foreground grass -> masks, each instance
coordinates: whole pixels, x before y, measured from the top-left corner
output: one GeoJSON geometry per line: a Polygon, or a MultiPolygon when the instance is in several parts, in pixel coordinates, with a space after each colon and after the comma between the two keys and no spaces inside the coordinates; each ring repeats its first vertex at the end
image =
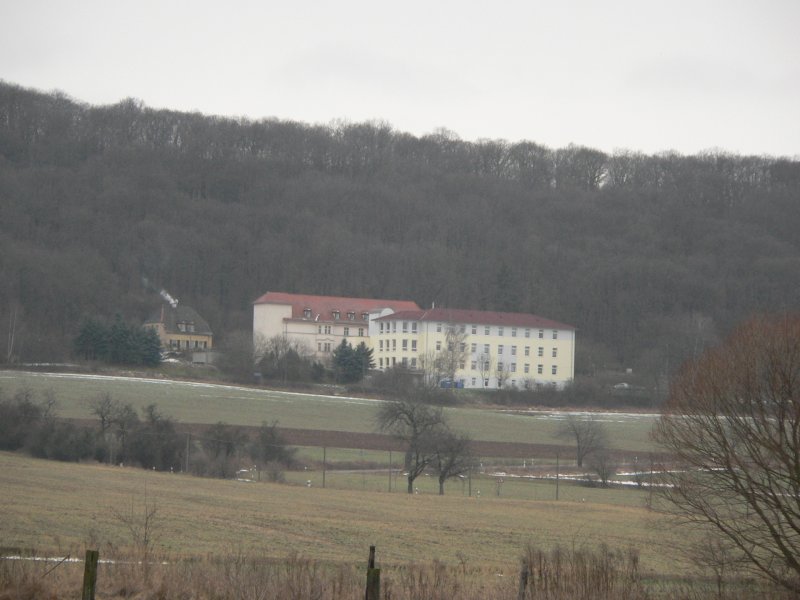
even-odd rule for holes
{"type": "MultiPolygon", "coordinates": [[[[264,421],[278,420],[283,427],[354,432],[374,432],[378,400],[292,393],[253,388],[166,380],[113,377],[101,377],[63,373],[40,373],[13,371],[0,371],[0,390],[10,395],[19,389],[29,389],[39,397],[50,390],[57,399],[60,416],[71,418],[90,418],[89,401],[102,393],[110,393],[115,399],[140,409],[155,402],[163,413],[186,423],[212,424],[221,421],[236,425],[258,425],[264,421]]],[[[476,440],[547,444],[569,444],[556,435],[562,415],[550,411],[526,413],[472,408],[447,408],[446,412],[454,427],[468,433],[476,440]]],[[[653,416],[609,413],[601,416],[615,449],[646,453],[655,449],[648,436],[654,421],[653,416]]]]}
{"type": "Polygon", "coordinates": [[[661,517],[640,507],[588,502],[516,500],[486,495],[480,498],[355,491],[275,484],[212,480],[126,468],[58,463],[0,453],[0,513],[0,538],[6,547],[35,550],[39,553],[81,553],[84,547],[123,548],[132,545],[131,534],[119,516],[133,509],[134,515],[142,513],[145,499],[158,508],[154,530],[157,549],[173,556],[196,556],[241,553],[277,558],[297,555],[334,564],[362,564],[369,544],[377,545],[383,565],[440,561],[452,565],[480,565],[514,577],[522,550],[529,542],[546,549],[560,544],[570,547],[598,548],[603,542],[614,548],[638,547],[644,572],[660,576],[679,576],[684,569],[672,550],[682,533],[671,531],[661,517]]]}

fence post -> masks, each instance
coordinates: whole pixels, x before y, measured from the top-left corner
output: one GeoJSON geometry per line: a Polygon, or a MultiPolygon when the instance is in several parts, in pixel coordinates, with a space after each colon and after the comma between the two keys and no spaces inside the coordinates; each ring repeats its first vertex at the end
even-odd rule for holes
{"type": "Polygon", "coordinates": [[[380,569],[375,567],[375,546],[371,544],[369,556],[367,575],[365,600],[379,600],[380,594],[380,569]]]}
{"type": "Polygon", "coordinates": [[[95,600],[95,590],[97,578],[97,569],[99,554],[98,550],[86,550],[84,576],[82,594],[82,600],[95,600]]]}
{"type": "Polygon", "coordinates": [[[518,593],[518,600],[525,600],[529,572],[527,564],[523,564],[520,573],[518,593]]]}

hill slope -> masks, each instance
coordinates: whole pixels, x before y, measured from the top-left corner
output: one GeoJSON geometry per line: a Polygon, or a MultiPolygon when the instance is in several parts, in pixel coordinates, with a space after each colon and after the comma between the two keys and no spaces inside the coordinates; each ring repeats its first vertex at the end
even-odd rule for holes
{"type": "Polygon", "coordinates": [[[750,313],[794,308],[800,289],[800,163],[784,159],[711,153],[695,156],[622,152],[610,155],[579,146],[552,150],[531,142],[463,141],[446,131],[415,138],[380,122],[318,126],[272,120],[255,122],[149,109],[133,99],[95,108],[57,94],[45,94],[0,82],[0,332],[7,350],[0,359],[39,360],[64,359],[83,318],[93,316],[142,321],[159,301],[154,284],[196,308],[220,337],[251,324],[251,302],[266,290],[411,299],[426,305],[532,312],[579,327],[578,371],[585,374],[609,365],[631,366],[654,382],[750,313]]]}

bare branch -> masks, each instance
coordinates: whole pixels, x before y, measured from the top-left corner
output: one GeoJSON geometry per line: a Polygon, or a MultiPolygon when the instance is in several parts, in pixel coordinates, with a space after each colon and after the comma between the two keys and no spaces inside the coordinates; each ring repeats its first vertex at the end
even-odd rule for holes
{"type": "Polygon", "coordinates": [[[740,327],[725,343],[684,368],[672,385],[669,401],[654,433],[654,438],[672,453],[680,465],[667,476],[671,487],[664,488],[664,496],[675,513],[692,522],[705,525],[721,534],[746,562],[750,569],[795,592],[800,592],[800,317],[757,318],[740,327]]]}

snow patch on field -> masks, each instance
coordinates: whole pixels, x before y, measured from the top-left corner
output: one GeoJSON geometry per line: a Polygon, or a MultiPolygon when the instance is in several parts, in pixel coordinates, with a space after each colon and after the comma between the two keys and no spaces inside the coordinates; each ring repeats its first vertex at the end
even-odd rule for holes
{"type": "Polygon", "coordinates": [[[502,409],[497,412],[518,416],[523,416],[543,420],[561,421],[570,416],[592,419],[599,422],[616,423],[625,423],[638,420],[651,420],[659,418],[660,414],[654,413],[611,412],[575,411],[567,411],[540,409],[531,409],[527,410],[513,409],[502,409]]]}

